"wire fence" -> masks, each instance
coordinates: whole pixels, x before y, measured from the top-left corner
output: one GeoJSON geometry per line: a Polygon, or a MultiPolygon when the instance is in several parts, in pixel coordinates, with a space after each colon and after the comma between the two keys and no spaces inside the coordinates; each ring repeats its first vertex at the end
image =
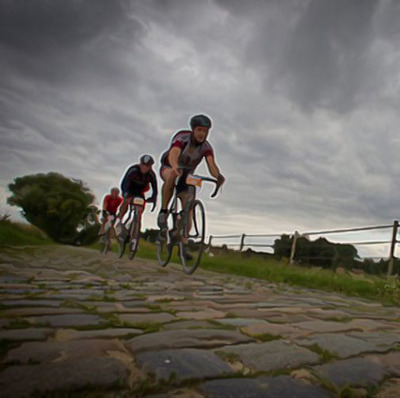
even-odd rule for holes
{"type": "MultiPolygon", "coordinates": [[[[275,243],[271,243],[270,238],[279,238],[283,236],[289,236],[292,242],[291,245],[289,263],[293,264],[295,260],[298,247],[299,238],[308,238],[312,236],[339,235],[357,233],[368,231],[390,230],[391,234],[387,239],[371,240],[345,240],[341,242],[334,242],[337,243],[351,245],[355,247],[362,246],[379,246],[383,249],[386,245],[390,245],[386,256],[367,256],[368,259],[374,260],[387,258],[388,262],[388,269],[387,274],[392,276],[395,259],[396,244],[400,242],[398,239],[399,225],[398,221],[394,220],[393,224],[351,228],[316,231],[312,231],[300,233],[296,231],[292,233],[260,234],[247,234],[223,235],[210,235],[208,245],[212,248],[212,244],[220,246],[223,245],[242,251],[246,248],[260,248],[271,249],[274,253],[275,243]]],[[[319,259],[324,259],[324,257],[318,256],[319,259]]]]}

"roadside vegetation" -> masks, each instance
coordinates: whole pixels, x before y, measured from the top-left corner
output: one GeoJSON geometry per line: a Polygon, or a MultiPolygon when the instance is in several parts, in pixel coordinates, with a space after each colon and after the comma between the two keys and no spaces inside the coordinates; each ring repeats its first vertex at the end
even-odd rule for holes
{"type": "Polygon", "coordinates": [[[53,244],[53,241],[46,236],[40,229],[30,224],[20,223],[14,222],[9,220],[7,216],[0,216],[0,247],[7,245],[8,246],[42,245],[46,245],[53,244]]]}

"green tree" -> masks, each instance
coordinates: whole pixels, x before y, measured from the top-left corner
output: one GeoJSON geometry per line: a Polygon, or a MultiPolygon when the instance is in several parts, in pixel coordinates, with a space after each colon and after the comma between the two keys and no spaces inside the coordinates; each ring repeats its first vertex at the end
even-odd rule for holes
{"type": "MultiPolygon", "coordinates": [[[[69,179],[58,173],[49,173],[47,174],[35,174],[16,178],[8,187],[12,194],[6,201],[11,205],[21,207],[23,215],[27,221],[41,229],[50,237],[57,242],[71,244],[75,243],[78,236],[83,232],[78,230],[85,226],[88,217],[96,209],[92,204],[94,196],[82,181],[69,179]]],[[[98,227],[97,222],[94,227],[98,227]]]]}

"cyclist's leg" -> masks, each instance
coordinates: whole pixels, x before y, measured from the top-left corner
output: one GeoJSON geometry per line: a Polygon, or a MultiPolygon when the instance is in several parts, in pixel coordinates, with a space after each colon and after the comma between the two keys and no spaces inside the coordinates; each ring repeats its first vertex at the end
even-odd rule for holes
{"type": "Polygon", "coordinates": [[[167,210],[168,206],[173,194],[173,190],[175,185],[176,176],[173,172],[171,168],[167,167],[163,167],[161,170],[160,174],[163,181],[164,181],[161,192],[162,192],[162,210],[167,210]]]}
{"type": "MultiPolygon", "coordinates": [[[[124,216],[128,208],[131,198],[132,197],[128,197],[124,198],[123,202],[120,207],[119,210],[117,217],[117,220],[119,220],[119,222],[122,222],[124,216]]],[[[117,223],[118,222],[114,223],[117,224],[117,223]]]]}
{"type": "Polygon", "coordinates": [[[107,216],[103,217],[103,219],[101,223],[100,229],[98,233],[98,235],[103,235],[105,232],[105,226],[107,222],[107,216]]]}
{"type": "Polygon", "coordinates": [[[173,194],[175,184],[176,176],[172,171],[172,169],[168,167],[162,167],[160,173],[161,177],[164,182],[161,190],[162,194],[162,207],[158,217],[158,225],[161,230],[167,228],[167,221],[166,223],[167,216],[167,212],[168,206],[173,194]]]}
{"type": "MultiPolygon", "coordinates": [[[[192,227],[192,212],[191,205],[195,199],[195,190],[190,187],[186,185],[187,188],[182,191],[179,192],[178,196],[181,202],[183,211],[183,216],[187,218],[187,213],[189,210],[189,214],[187,219],[186,220],[188,221],[188,225],[186,225],[187,236],[188,235],[192,227]]],[[[182,242],[185,244],[189,243],[188,242],[188,237],[186,236],[185,231],[182,235],[182,242]]]]}

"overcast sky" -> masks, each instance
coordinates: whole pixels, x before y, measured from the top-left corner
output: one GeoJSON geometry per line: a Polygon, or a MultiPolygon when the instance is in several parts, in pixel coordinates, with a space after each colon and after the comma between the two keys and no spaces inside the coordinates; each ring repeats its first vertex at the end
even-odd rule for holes
{"type": "MultiPolygon", "coordinates": [[[[227,178],[226,186],[217,200],[208,199],[212,187],[205,187],[201,195],[208,209],[208,233],[270,233],[387,224],[400,217],[400,113],[400,2],[387,0],[261,0],[257,1],[227,0],[67,0],[0,0],[0,209],[11,211],[4,202],[9,194],[7,186],[15,177],[40,172],[54,171],[86,182],[100,203],[103,194],[118,183],[126,167],[135,162],[142,153],[152,153],[158,160],[176,130],[186,128],[190,115],[203,112],[213,117],[214,127],[209,136],[222,172],[227,178]]],[[[155,226],[155,217],[147,215],[147,225],[155,226]]]]}

